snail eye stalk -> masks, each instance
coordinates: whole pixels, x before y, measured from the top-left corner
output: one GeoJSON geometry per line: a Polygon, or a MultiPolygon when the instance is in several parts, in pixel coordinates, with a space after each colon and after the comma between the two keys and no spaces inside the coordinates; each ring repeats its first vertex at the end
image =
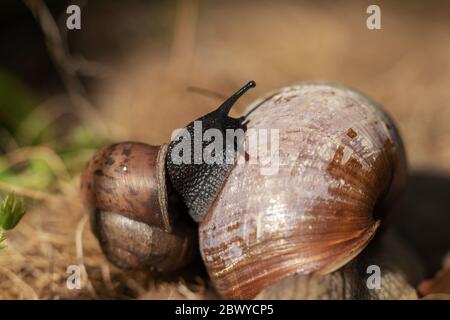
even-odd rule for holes
{"type": "Polygon", "coordinates": [[[239,98],[250,89],[255,87],[256,86],[256,82],[252,80],[253,81],[250,81],[244,86],[237,91],[224,102],[222,103],[216,111],[224,117],[228,115],[232,107],[239,98]]]}

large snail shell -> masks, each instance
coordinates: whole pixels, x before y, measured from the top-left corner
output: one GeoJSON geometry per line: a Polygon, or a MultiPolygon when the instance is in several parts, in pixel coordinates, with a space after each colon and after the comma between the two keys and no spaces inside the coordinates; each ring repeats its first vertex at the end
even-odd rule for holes
{"type": "Polygon", "coordinates": [[[90,214],[92,230],[98,239],[105,254],[112,263],[124,268],[146,268],[158,271],[168,271],[180,268],[190,261],[196,251],[197,241],[195,231],[195,225],[184,219],[182,214],[177,215],[181,210],[176,196],[172,193],[165,174],[165,158],[167,150],[167,145],[159,146],[151,146],[143,143],[131,142],[123,142],[104,147],[97,152],[87,166],[82,176],[81,190],[84,204],[90,214]]]}
{"type": "Polygon", "coordinates": [[[272,175],[262,175],[260,170],[262,165],[246,163],[236,165],[201,225],[199,232],[201,253],[214,285],[222,296],[229,298],[252,298],[267,286],[292,274],[328,273],[338,269],[359,254],[373,237],[389,204],[401,191],[406,175],[406,160],[401,140],[390,118],[371,100],[360,93],[346,87],[323,83],[305,83],[283,88],[254,103],[249,109],[262,103],[249,117],[248,129],[279,129],[279,172],[272,175]]]}

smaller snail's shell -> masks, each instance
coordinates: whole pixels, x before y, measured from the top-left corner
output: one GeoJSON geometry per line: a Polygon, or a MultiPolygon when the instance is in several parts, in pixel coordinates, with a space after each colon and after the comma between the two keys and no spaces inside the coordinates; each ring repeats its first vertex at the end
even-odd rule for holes
{"type": "Polygon", "coordinates": [[[186,264],[194,254],[196,245],[195,226],[180,217],[175,217],[179,209],[176,199],[172,194],[165,175],[165,159],[167,146],[151,146],[143,143],[129,142],[124,142],[104,147],[96,153],[83,172],[81,189],[84,203],[90,214],[92,230],[98,239],[105,254],[112,263],[124,268],[147,268],[159,271],[166,271],[176,269],[186,264]]]}
{"type": "Polygon", "coordinates": [[[247,129],[279,129],[279,172],[272,175],[261,175],[261,165],[246,163],[236,165],[202,224],[199,233],[201,254],[214,284],[221,295],[230,298],[252,298],[265,287],[292,274],[326,273],[334,271],[355,257],[370,241],[378,227],[385,207],[399,193],[405,180],[405,157],[402,143],[390,118],[372,101],[363,95],[349,88],[325,83],[306,83],[284,88],[253,104],[249,109],[264,100],[263,104],[250,115],[247,129]]]}

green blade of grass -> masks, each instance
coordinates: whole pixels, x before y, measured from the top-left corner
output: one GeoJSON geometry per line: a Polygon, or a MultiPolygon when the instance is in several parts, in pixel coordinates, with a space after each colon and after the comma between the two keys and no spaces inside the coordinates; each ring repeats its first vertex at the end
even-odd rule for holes
{"type": "Polygon", "coordinates": [[[3,231],[3,230],[0,229],[0,250],[4,249],[7,246],[2,243],[6,240],[6,239],[5,235],[3,231]]]}
{"type": "Polygon", "coordinates": [[[3,197],[2,202],[0,205],[0,227],[4,230],[9,230],[14,228],[22,218],[26,212],[23,200],[16,199],[14,195],[9,194],[4,198],[3,197]]]}

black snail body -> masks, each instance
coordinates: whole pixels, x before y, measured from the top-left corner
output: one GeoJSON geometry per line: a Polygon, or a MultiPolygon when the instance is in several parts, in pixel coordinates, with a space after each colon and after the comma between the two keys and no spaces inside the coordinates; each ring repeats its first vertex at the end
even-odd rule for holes
{"type": "MultiPolygon", "coordinates": [[[[110,151],[101,151],[89,164],[83,176],[82,188],[86,206],[90,209],[95,232],[106,254],[114,263],[131,267],[147,267],[156,261],[160,270],[181,268],[194,251],[199,251],[213,284],[221,296],[228,298],[252,298],[265,289],[295,274],[326,274],[337,270],[359,255],[373,237],[389,209],[404,187],[406,175],[406,159],[401,139],[392,121],[377,104],[358,92],[343,86],[324,83],[305,83],[280,89],[259,100],[249,107],[245,117],[235,119],[228,116],[229,109],[241,95],[256,84],[249,82],[216,110],[201,118],[202,132],[213,128],[223,133],[229,129],[244,129],[247,139],[251,130],[268,129],[279,129],[279,169],[277,174],[261,175],[262,163],[253,164],[246,156],[244,164],[228,163],[197,163],[193,152],[189,156],[190,163],[175,163],[171,156],[179,154],[182,138],[176,139],[169,144],[166,152],[157,152],[160,147],[139,147],[156,151],[142,153],[139,149],[127,156],[110,151]],[[133,163],[136,172],[126,172],[117,167],[109,169],[109,158],[119,157],[118,165],[133,163]],[[145,224],[143,236],[127,235],[127,230],[140,233],[139,228],[123,228],[135,222],[145,224]],[[198,224],[198,245],[192,233],[196,228],[193,222],[181,218],[187,212],[198,224]],[[104,217],[117,216],[126,217],[127,221],[112,222],[104,217]],[[163,235],[172,239],[170,248],[164,244],[163,235]],[[154,199],[168,199],[166,205],[154,199]],[[139,186],[139,190],[130,190],[129,186],[139,186]],[[152,259],[154,250],[158,252],[157,259],[152,259]],[[137,214],[136,204],[143,209],[137,214]],[[148,169],[156,164],[160,165],[155,169],[148,169]],[[147,179],[154,170],[153,179],[147,179]]],[[[235,155],[239,146],[235,141],[224,140],[224,158],[235,155]]],[[[194,137],[194,121],[185,128],[194,137]]],[[[191,139],[189,143],[193,151],[195,142],[191,139]]],[[[201,142],[202,148],[206,148],[209,142],[201,142]]],[[[250,153],[250,160],[258,159],[258,154],[254,157],[250,153]]]]}
{"type": "MultiPolygon", "coordinates": [[[[227,163],[226,159],[233,157],[237,149],[234,141],[223,140],[223,162],[209,164],[201,159],[203,151],[199,153],[194,152],[194,137],[190,142],[191,148],[190,163],[174,164],[171,155],[178,151],[177,147],[182,141],[181,137],[175,139],[169,144],[168,151],[168,156],[166,159],[166,165],[167,171],[173,186],[178,193],[183,199],[189,211],[190,216],[197,222],[201,222],[222,186],[233,166],[234,162],[227,163]]],[[[202,125],[201,136],[194,133],[194,122],[192,122],[185,128],[191,137],[198,136],[203,149],[211,142],[202,140],[203,133],[210,129],[218,129],[224,138],[228,129],[235,130],[243,127],[244,117],[238,118],[234,118],[227,116],[234,103],[249,89],[256,86],[255,81],[251,81],[225,101],[219,108],[208,114],[196,120],[202,125]]]]}

